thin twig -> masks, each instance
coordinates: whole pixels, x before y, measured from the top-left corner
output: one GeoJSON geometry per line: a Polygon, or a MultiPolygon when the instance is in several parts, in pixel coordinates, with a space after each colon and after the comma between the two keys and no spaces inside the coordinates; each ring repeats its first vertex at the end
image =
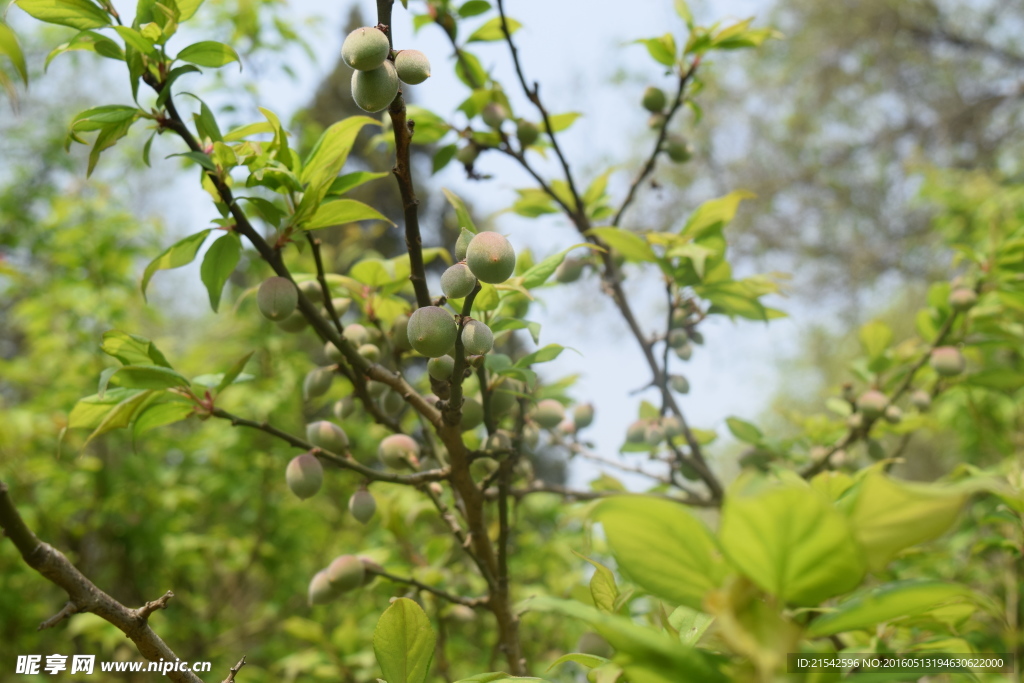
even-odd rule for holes
{"type": "Polygon", "coordinates": [[[72,602],[67,602],[56,614],[40,623],[37,629],[39,631],[54,627],[56,625],[64,619],[70,617],[78,612],[77,606],[72,602]]]}
{"type": "Polygon", "coordinates": [[[455,604],[464,605],[473,608],[486,606],[489,600],[487,596],[474,598],[469,598],[452,594],[419,581],[410,577],[403,577],[395,575],[383,570],[371,569],[370,572],[375,575],[389,580],[393,582],[413,586],[418,590],[428,592],[442,599],[455,604]]]}
{"type": "Polygon", "coordinates": [[[229,673],[228,677],[223,680],[222,683],[235,683],[236,676],[243,666],[244,667],[246,664],[246,657],[244,654],[242,657],[234,666],[229,669],[229,673]]]}

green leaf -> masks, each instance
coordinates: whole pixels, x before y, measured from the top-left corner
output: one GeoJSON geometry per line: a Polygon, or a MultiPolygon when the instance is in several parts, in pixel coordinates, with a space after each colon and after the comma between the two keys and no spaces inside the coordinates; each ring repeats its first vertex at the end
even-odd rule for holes
{"type": "Polygon", "coordinates": [[[669,624],[679,632],[679,639],[684,645],[695,646],[714,621],[714,617],[686,606],[680,606],[672,612],[669,618],[669,624]]]}
{"type": "Polygon", "coordinates": [[[645,262],[657,262],[657,258],[648,242],[638,234],[620,228],[612,227],[600,227],[591,229],[588,233],[597,237],[624,256],[628,261],[645,262]]]}
{"type": "Polygon", "coordinates": [[[112,430],[127,427],[147,402],[154,394],[154,390],[144,390],[129,396],[112,407],[106,414],[87,439],[83,447],[88,444],[95,438],[112,430]]]}
{"type": "MultiPolygon", "coordinates": [[[[344,165],[357,137],[363,128],[368,125],[381,126],[380,122],[367,116],[352,116],[332,125],[323,132],[304,162],[298,181],[307,188],[297,210],[295,219],[298,223],[316,212],[321,202],[344,165]]],[[[283,137],[283,131],[277,134],[283,137]]]]}
{"type": "MultiPolygon", "coordinates": [[[[568,129],[578,119],[584,115],[578,112],[567,112],[561,114],[553,115],[548,117],[550,124],[550,132],[555,133],[568,129]]],[[[541,120],[539,128],[541,132],[548,132],[547,125],[541,120]]]]}
{"type": "Polygon", "coordinates": [[[135,121],[135,117],[122,121],[108,124],[102,128],[93,145],[88,158],[87,173],[87,177],[90,176],[98,162],[100,154],[107,149],[115,145],[119,139],[125,136],[135,121]]]}
{"type": "Polygon", "coordinates": [[[414,126],[413,144],[422,145],[429,145],[440,141],[452,128],[444,118],[425,108],[414,105],[407,105],[407,119],[410,126],[414,126]]]}
{"type": "Polygon", "coordinates": [[[237,198],[239,200],[245,200],[252,204],[263,219],[277,228],[286,214],[282,209],[272,202],[266,199],[259,197],[252,197],[242,196],[237,198]]]}
{"type": "Polygon", "coordinates": [[[523,287],[530,289],[537,287],[545,283],[563,261],[569,252],[582,247],[596,250],[599,248],[594,245],[589,243],[579,243],[546,258],[529,268],[523,275],[523,287]]]}
{"type": "MultiPolygon", "coordinates": [[[[187,387],[190,383],[185,377],[170,368],[151,365],[126,365],[119,368],[115,368],[113,373],[105,374],[104,379],[108,382],[116,380],[117,385],[125,388],[136,389],[167,389],[177,387],[187,387]]],[[[98,394],[102,396],[106,390],[106,385],[101,383],[98,394]]]]}
{"type": "Polygon", "coordinates": [[[51,61],[58,56],[67,52],[81,50],[91,51],[104,57],[124,61],[125,53],[121,46],[106,36],[90,31],[82,31],[70,41],[55,48],[48,54],[44,64],[44,71],[48,68],[51,61]]]}
{"type": "Polygon", "coordinates": [[[735,417],[728,417],[726,420],[728,428],[735,438],[746,443],[755,445],[760,444],[764,437],[763,433],[754,425],[750,423],[735,417]]]}
{"type": "Polygon", "coordinates": [[[733,219],[742,200],[757,197],[753,193],[743,190],[737,190],[725,196],[705,202],[698,207],[690,216],[681,234],[692,239],[698,239],[705,234],[724,225],[733,219]]]}
{"type": "Polygon", "coordinates": [[[130,27],[124,26],[115,26],[114,29],[125,42],[129,46],[141,53],[152,56],[156,55],[156,51],[154,42],[144,36],[138,31],[130,27]]]}
{"type": "Polygon", "coordinates": [[[150,280],[157,271],[177,268],[191,263],[195,258],[197,252],[212,229],[205,229],[181,240],[167,249],[148,265],[142,279],[141,288],[145,298],[147,286],[150,280]]]}
{"type": "Polygon", "coordinates": [[[851,590],[859,584],[866,570],[864,556],[853,536],[848,520],[813,490],[804,486],[787,486],[770,489],[751,496],[728,495],[723,508],[719,536],[722,548],[729,561],[756,584],[786,602],[804,605],[815,605],[828,598],[851,590]]]}
{"type": "Polygon", "coordinates": [[[239,262],[241,253],[241,242],[239,236],[234,231],[230,231],[216,240],[205,254],[201,268],[201,278],[207,289],[211,306],[215,313],[218,309],[223,287],[239,262]]]}
{"type": "Polygon", "coordinates": [[[860,328],[858,336],[863,347],[869,358],[873,359],[881,357],[885,352],[892,342],[893,337],[893,333],[889,326],[880,321],[873,321],[864,325],[860,328]]]}
{"type": "Polygon", "coordinates": [[[111,330],[103,334],[103,341],[100,348],[105,353],[115,358],[125,365],[156,365],[168,368],[172,368],[162,353],[149,339],[117,330],[111,330]]]}
{"type": "Polygon", "coordinates": [[[231,46],[215,41],[201,41],[185,48],[178,53],[176,60],[184,61],[199,66],[219,68],[232,62],[239,62],[241,67],[239,56],[231,46]]]}
{"type": "Polygon", "coordinates": [[[215,388],[215,393],[219,393],[228,387],[238,379],[254,352],[250,352],[234,363],[228,371],[224,373],[222,378],[215,388]]]}
{"type": "Polygon", "coordinates": [[[47,23],[62,25],[81,30],[105,27],[110,24],[110,18],[104,10],[89,0],[16,0],[15,4],[27,13],[37,19],[47,23]]]}
{"type": "Polygon", "coordinates": [[[380,172],[358,171],[343,175],[335,179],[330,186],[327,193],[329,195],[340,195],[362,185],[377,179],[389,176],[392,173],[385,171],[380,172]]]}
{"type": "Polygon", "coordinates": [[[234,142],[242,140],[252,135],[264,133],[274,134],[275,130],[272,124],[267,121],[263,121],[244,125],[230,131],[224,137],[224,142],[234,142]]]}
{"type": "Polygon", "coordinates": [[[546,680],[534,677],[524,677],[512,676],[503,672],[489,672],[478,674],[455,682],[458,683],[502,683],[506,681],[543,681],[546,680]]]}
{"type": "Polygon", "coordinates": [[[515,367],[520,368],[526,368],[533,364],[547,362],[551,361],[558,357],[565,348],[557,344],[550,344],[522,358],[515,362],[515,367]]]}
{"type": "Polygon", "coordinates": [[[476,56],[466,50],[462,50],[456,63],[456,75],[465,85],[471,88],[481,88],[487,83],[487,73],[476,56]]]}
{"type": "Polygon", "coordinates": [[[70,129],[75,132],[84,132],[100,130],[111,124],[134,120],[140,112],[136,107],[121,105],[106,105],[81,112],[75,116],[70,125],[70,129]]]}
{"type": "Polygon", "coordinates": [[[26,64],[23,53],[21,49],[15,33],[4,23],[0,21],[0,53],[8,57],[21,77],[24,84],[28,85],[28,77],[26,64]]]}
{"type": "MultiPolygon", "coordinates": [[[[470,35],[466,42],[468,43],[477,42],[484,42],[504,40],[506,36],[504,31],[501,17],[494,17],[488,21],[470,35]]],[[[510,35],[514,33],[522,27],[521,23],[511,18],[506,17],[507,27],[510,35]]]]}
{"type": "Polygon", "coordinates": [[[685,22],[688,27],[692,28],[694,24],[693,16],[685,0],[675,0],[674,3],[677,14],[685,22]]]}
{"type": "Polygon", "coordinates": [[[428,675],[433,656],[436,637],[427,616],[416,602],[407,598],[397,598],[381,616],[373,635],[373,649],[385,679],[390,683],[423,683],[428,675]]]}
{"type": "Polygon", "coordinates": [[[712,535],[705,525],[690,514],[681,504],[643,496],[623,495],[602,501],[595,510],[595,518],[602,523],[608,543],[622,572],[648,592],[673,604],[681,604],[700,609],[705,593],[719,586],[727,570],[712,535]]]}
{"type": "Polygon", "coordinates": [[[167,158],[178,157],[184,157],[199,164],[203,169],[213,172],[217,171],[216,166],[208,154],[200,151],[188,151],[190,152],[177,153],[169,155],[167,158]]]}
{"type": "Polygon", "coordinates": [[[191,18],[203,3],[204,0],[175,0],[179,14],[178,22],[181,23],[191,18]]]}
{"type": "Polygon", "coordinates": [[[619,596],[619,592],[612,571],[602,564],[573,550],[573,553],[593,566],[596,570],[589,583],[592,598],[596,607],[605,612],[612,613],[616,611],[616,602],[619,596]]]}
{"type": "Polygon", "coordinates": [[[73,408],[69,415],[68,422],[68,428],[80,428],[95,429],[115,406],[130,398],[145,393],[135,389],[121,388],[115,388],[105,392],[102,397],[98,394],[80,399],[73,408]]]}
{"type": "Polygon", "coordinates": [[[135,418],[133,426],[133,436],[137,437],[153,429],[175,423],[186,419],[195,412],[195,405],[182,397],[175,400],[148,404],[135,418]]]}
{"type": "Polygon", "coordinates": [[[672,34],[667,33],[659,38],[641,39],[634,42],[644,44],[652,58],[659,63],[670,67],[675,65],[677,57],[676,54],[677,50],[674,37],[672,34]]]}
{"type": "Polygon", "coordinates": [[[478,232],[467,207],[464,201],[453,192],[445,188],[441,189],[450,204],[456,212],[457,219],[459,226],[467,229],[474,233],[478,232]]]}
{"type": "Polygon", "coordinates": [[[303,229],[310,230],[339,225],[364,220],[378,220],[386,222],[393,226],[395,224],[373,208],[362,202],[352,199],[339,199],[323,203],[309,221],[302,225],[303,229]]]}
{"type": "Polygon", "coordinates": [[[874,572],[880,571],[897,554],[905,548],[939,537],[949,529],[955,521],[968,495],[962,491],[937,485],[929,485],[898,481],[880,474],[873,473],[868,475],[843,500],[856,536],[866,551],[868,566],[874,572]]]}
{"type": "Polygon", "coordinates": [[[491,4],[485,0],[468,0],[459,8],[458,13],[461,18],[468,18],[485,13],[491,9],[491,4]]]}
{"type": "Polygon", "coordinates": [[[599,656],[582,653],[569,653],[558,658],[548,667],[547,671],[549,671],[562,663],[571,662],[578,664],[589,669],[593,669],[606,664],[611,660],[599,656]]]}
{"type": "Polygon", "coordinates": [[[820,616],[810,624],[807,635],[814,638],[855,630],[873,628],[876,624],[906,617],[915,616],[954,602],[972,601],[974,592],[964,585],[935,581],[906,581],[877,587],[868,592],[841,603],[835,609],[820,616]]]}
{"type": "Polygon", "coordinates": [[[441,147],[434,155],[432,161],[432,174],[435,174],[448,165],[455,155],[457,151],[457,147],[454,143],[441,147]]]}

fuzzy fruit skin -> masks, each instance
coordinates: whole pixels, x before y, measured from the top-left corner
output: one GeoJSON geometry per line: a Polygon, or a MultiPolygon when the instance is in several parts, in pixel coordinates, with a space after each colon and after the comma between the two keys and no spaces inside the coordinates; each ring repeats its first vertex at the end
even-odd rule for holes
{"type": "Polygon", "coordinates": [[[400,413],[405,404],[405,402],[401,395],[394,391],[389,389],[384,394],[380,400],[380,404],[385,413],[392,415],[396,415],[400,413]]]}
{"type": "Polygon", "coordinates": [[[407,351],[412,349],[411,345],[408,338],[408,325],[409,317],[404,314],[395,319],[391,329],[392,342],[395,349],[399,351],[407,351]]]}
{"type": "Polygon", "coordinates": [[[335,297],[331,299],[331,304],[336,314],[340,317],[348,310],[351,304],[351,299],[343,297],[335,297]]]}
{"type": "Polygon", "coordinates": [[[282,321],[295,311],[298,303],[298,293],[294,284],[287,278],[277,276],[266,279],[260,286],[257,292],[257,305],[262,315],[271,321],[282,321]]]}
{"type": "Polygon", "coordinates": [[[339,594],[353,590],[362,586],[365,575],[365,568],[361,560],[353,555],[342,555],[332,561],[325,571],[331,585],[339,594]]]}
{"type": "Polygon", "coordinates": [[[381,398],[388,389],[388,385],[374,380],[367,381],[367,390],[369,395],[373,398],[381,398]]]}
{"type": "Polygon", "coordinates": [[[667,104],[667,97],[664,91],[654,86],[648,86],[645,90],[642,99],[642,104],[645,109],[652,113],[657,113],[662,112],[667,104]]]}
{"type": "Polygon", "coordinates": [[[326,420],[309,423],[306,428],[307,441],[317,447],[336,454],[343,454],[349,447],[349,438],[342,428],[326,420]]]}
{"type": "Polygon", "coordinates": [[[324,354],[328,361],[334,363],[340,363],[343,361],[344,357],[340,350],[330,342],[326,342],[324,346],[324,354]]]}
{"type": "Polygon", "coordinates": [[[333,380],[333,372],[327,368],[316,368],[308,373],[304,381],[303,388],[303,394],[306,399],[316,398],[325,394],[329,390],[333,380]]]}
{"type": "Polygon", "coordinates": [[[337,597],[339,593],[330,583],[326,570],[321,570],[315,574],[309,585],[308,594],[308,601],[311,606],[315,605],[324,604],[337,597]]]}
{"type": "Polygon", "coordinates": [[[536,143],[539,138],[540,134],[539,128],[533,123],[521,118],[517,123],[516,135],[522,148],[528,147],[536,143]]]}
{"type": "Polygon", "coordinates": [[[365,326],[357,323],[348,324],[344,329],[344,334],[345,338],[358,347],[369,342],[369,332],[365,326]]]}
{"type": "Polygon", "coordinates": [[[444,309],[434,306],[420,307],[412,313],[408,325],[408,339],[413,348],[421,354],[429,358],[434,358],[446,355],[455,343],[458,333],[458,327],[453,317],[444,309]]]}
{"type": "Polygon", "coordinates": [[[505,430],[499,430],[489,437],[486,442],[486,449],[494,451],[501,450],[510,450],[513,444],[510,436],[505,430]]]}
{"type": "Polygon", "coordinates": [[[555,429],[565,418],[565,410],[561,403],[554,399],[543,399],[537,403],[536,409],[532,417],[537,424],[546,429],[555,429]]]}
{"type": "Polygon", "coordinates": [[[567,284],[577,281],[582,275],[586,262],[581,259],[569,258],[562,261],[556,269],[554,275],[556,281],[560,283],[567,284]]]}
{"type": "Polygon", "coordinates": [[[645,440],[645,435],[648,424],[646,420],[639,420],[630,424],[627,429],[626,440],[629,443],[643,443],[645,440]]]}
{"type": "Polygon", "coordinates": [[[690,389],[689,381],[683,375],[669,375],[669,386],[678,393],[683,394],[688,394],[690,389]]]}
{"type": "Polygon", "coordinates": [[[899,423],[902,418],[902,411],[898,406],[890,405],[885,409],[884,418],[887,422],[894,424],[899,423]]]}
{"type": "Polygon", "coordinates": [[[359,355],[366,359],[372,363],[375,363],[380,360],[381,354],[380,348],[372,344],[364,344],[358,347],[357,351],[359,355]]]}
{"type": "Polygon", "coordinates": [[[677,437],[682,436],[684,432],[682,422],[678,417],[672,416],[663,417],[661,422],[666,438],[671,439],[677,437]]]}
{"type": "Polygon", "coordinates": [[[474,144],[470,144],[457,150],[455,157],[459,162],[466,166],[471,166],[475,162],[479,155],[480,149],[474,144]]]}
{"type": "Polygon", "coordinates": [[[338,420],[343,420],[352,415],[355,411],[355,404],[354,400],[350,395],[336,402],[333,407],[333,413],[338,420]]]}
{"type": "Polygon", "coordinates": [[[875,419],[882,416],[888,402],[886,395],[876,390],[870,390],[865,392],[858,398],[856,403],[858,411],[867,419],[875,419]]]}
{"type": "Polygon", "coordinates": [[[442,355],[442,356],[428,360],[427,365],[427,372],[434,380],[443,381],[449,379],[452,375],[454,367],[454,358],[448,355],[442,355]]]}
{"type": "Polygon", "coordinates": [[[692,345],[687,342],[677,348],[674,348],[674,352],[677,357],[681,360],[685,361],[689,361],[692,356],[693,350],[692,345]]]}
{"type": "Polygon", "coordinates": [[[644,435],[644,440],[649,446],[654,447],[661,443],[665,437],[665,433],[662,427],[656,423],[647,424],[644,435]]]}
{"type": "Polygon", "coordinates": [[[690,160],[693,152],[692,147],[681,137],[677,135],[668,135],[665,145],[665,150],[670,159],[674,162],[679,163],[684,163],[690,160]]]}
{"type": "Polygon", "coordinates": [[[382,439],[378,449],[378,456],[382,463],[393,469],[398,469],[414,467],[418,464],[419,446],[415,440],[405,434],[394,434],[382,439]]]}
{"type": "Polygon", "coordinates": [[[590,426],[593,422],[595,414],[594,406],[590,403],[584,403],[575,407],[573,414],[574,423],[577,430],[590,426]]]}
{"type": "Polygon", "coordinates": [[[468,355],[480,355],[485,354],[493,348],[494,339],[493,334],[489,327],[483,322],[476,320],[468,320],[465,325],[462,332],[462,339],[465,352],[468,355]]]}
{"type": "Polygon", "coordinates": [[[488,126],[495,129],[500,128],[501,124],[508,118],[509,114],[507,109],[503,105],[493,102],[486,105],[481,112],[481,117],[488,126]]]}
{"type": "Polygon", "coordinates": [[[961,374],[965,368],[965,362],[964,358],[958,349],[954,347],[948,346],[934,349],[931,354],[930,360],[930,364],[937,374],[946,377],[951,377],[961,374]]]}
{"type": "Polygon", "coordinates": [[[467,398],[464,402],[462,408],[461,430],[468,431],[474,429],[483,423],[484,414],[482,404],[474,398],[467,398]]]}
{"type": "Polygon", "coordinates": [[[422,83],[430,77],[431,73],[429,60],[424,53],[416,50],[400,50],[395,57],[395,65],[399,79],[407,84],[414,85],[422,83]]]}
{"type": "Polygon", "coordinates": [[[459,236],[457,239],[455,247],[455,257],[457,261],[465,261],[466,257],[466,253],[470,242],[476,234],[464,227],[461,227],[459,236]]]}
{"type": "Polygon", "coordinates": [[[367,524],[375,514],[377,505],[374,497],[368,490],[360,489],[351,496],[348,505],[350,511],[354,518],[362,524],[367,524]]]}
{"type": "Polygon", "coordinates": [[[440,282],[442,290],[446,297],[450,299],[462,299],[469,295],[477,285],[477,280],[465,263],[459,262],[447,268],[441,276],[440,282]]]}
{"type": "Polygon", "coordinates": [[[973,289],[963,287],[952,290],[947,301],[952,309],[959,312],[965,312],[974,306],[977,302],[977,295],[973,289]]]}
{"type": "Polygon", "coordinates": [[[318,459],[310,453],[304,453],[292,459],[286,469],[286,481],[291,491],[301,499],[308,499],[317,493],[321,488],[323,480],[323,469],[318,459]]]}
{"type": "Polygon", "coordinates": [[[318,281],[314,280],[308,280],[298,284],[297,286],[299,291],[313,304],[319,304],[323,303],[323,291],[318,281]]]}
{"type": "Polygon", "coordinates": [[[648,122],[648,127],[655,130],[659,129],[663,127],[667,121],[667,117],[662,113],[654,113],[649,117],[648,122]]]}
{"type": "Polygon", "coordinates": [[[525,388],[521,383],[516,380],[506,378],[499,383],[492,385],[491,401],[490,405],[493,416],[498,419],[504,416],[510,412],[516,407],[517,399],[517,393],[521,394],[525,388]]]}
{"type": "Polygon", "coordinates": [[[514,272],[516,260],[515,252],[512,246],[504,236],[494,232],[482,232],[474,236],[467,248],[466,261],[469,268],[476,277],[483,282],[494,284],[504,283],[514,272]]]}
{"type": "Polygon", "coordinates": [[[539,443],[540,433],[539,428],[531,422],[529,422],[524,425],[522,433],[524,441],[529,448],[532,449],[536,448],[539,443]]]}
{"type": "Polygon", "coordinates": [[[355,71],[352,76],[351,87],[353,98],[358,107],[367,112],[374,113],[382,111],[388,107],[395,98],[399,90],[399,81],[396,69],[390,61],[385,60],[382,65],[372,70],[364,71],[355,71]]]}
{"type": "Polygon", "coordinates": [[[689,344],[689,337],[685,331],[681,329],[674,329],[669,332],[666,340],[669,347],[675,350],[677,350],[689,344]]]}
{"type": "Polygon", "coordinates": [[[386,60],[390,52],[390,46],[387,36],[381,31],[373,27],[361,27],[351,32],[345,39],[342,46],[342,56],[347,65],[358,71],[368,71],[380,67],[386,60]]]}
{"type": "Polygon", "coordinates": [[[910,397],[911,404],[920,411],[923,412],[927,411],[931,405],[931,397],[929,393],[923,390],[915,390],[910,397]]]}
{"type": "Polygon", "coordinates": [[[307,320],[300,310],[295,310],[288,316],[282,320],[277,322],[278,327],[282,330],[289,333],[296,333],[300,332],[306,328],[308,324],[307,320]]]}

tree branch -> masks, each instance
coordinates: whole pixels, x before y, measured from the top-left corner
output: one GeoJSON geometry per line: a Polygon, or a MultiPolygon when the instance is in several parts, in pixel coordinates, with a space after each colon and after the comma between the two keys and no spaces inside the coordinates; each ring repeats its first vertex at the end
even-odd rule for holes
{"type": "Polygon", "coordinates": [[[403,577],[395,575],[383,570],[371,569],[367,569],[373,574],[389,580],[393,582],[413,586],[418,590],[428,592],[442,599],[455,604],[464,605],[473,608],[482,607],[487,605],[490,598],[486,597],[469,598],[452,594],[442,590],[433,587],[410,577],[403,577]]]}

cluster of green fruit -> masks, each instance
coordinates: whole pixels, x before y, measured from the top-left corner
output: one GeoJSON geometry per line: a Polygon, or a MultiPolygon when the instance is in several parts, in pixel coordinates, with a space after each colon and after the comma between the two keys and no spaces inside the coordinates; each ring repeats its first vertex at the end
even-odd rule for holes
{"type": "MultiPolygon", "coordinates": [[[[480,112],[480,117],[487,126],[504,138],[502,128],[506,121],[515,121],[515,133],[521,152],[536,143],[540,136],[541,129],[534,123],[522,118],[513,119],[507,107],[500,102],[492,101],[484,106],[480,112]]],[[[476,160],[482,148],[477,141],[471,140],[468,144],[457,151],[455,158],[467,167],[471,167],[476,160]]]]}
{"type": "MultiPolygon", "coordinates": [[[[648,124],[651,128],[658,130],[665,126],[668,120],[665,110],[668,105],[668,99],[664,91],[654,86],[650,86],[645,89],[642,99],[642,106],[651,113],[648,124]]],[[[669,157],[673,161],[677,163],[684,163],[690,160],[693,154],[693,147],[682,136],[669,132],[665,137],[662,149],[669,157]]]]}
{"type": "Polygon", "coordinates": [[[351,90],[354,101],[364,111],[374,113],[386,109],[398,94],[400,81],[412,85],[424,82],[430,75],[430,62],[423,53],[415,50],[400,50],[393,56],[389,40],[385,32],[375,27],[362,27],[351,32],[343,42],[342,51],[343,60],[356,71],[352,75],[351,90]]]}
{"type": "Polygon", "coordinates": [[[367,585],[384,569],[368,558],[351,555],[341,555],[333,560],[326,568],[317,572],[310,583],[308,591],[308,601],[311,606],[327,603],[343,594],[357,589],[367,585]]]}
{"type": "MultiPolygon", "coordinates": [[[[296,285],[291,279],[275,276],[263,281],[257,291],[257,307],[264,317],[275,322],[282,331],[296,333],[303,331],[308,325],[307,319],[297,307],[299,292],[314,305],[324,305],[323,291],[317,280],[307,280],[296,285]]],[[[335,297],[331,299],[331,307],[339,317],[349,309],[351,299],[343,297],[335,297]]],[[[321,316],[330,318],[324,308],[321,316]]]]}
{"type": "Polygon", "coordinates": [[[684,431],[682,421],[676,416],[663,416],[656,419],[641,419],[634,422],[627,428],[626,442],[630,444],[644,444],[654,449],[667,440],[671,440],[683,436],[684,431]]]}

